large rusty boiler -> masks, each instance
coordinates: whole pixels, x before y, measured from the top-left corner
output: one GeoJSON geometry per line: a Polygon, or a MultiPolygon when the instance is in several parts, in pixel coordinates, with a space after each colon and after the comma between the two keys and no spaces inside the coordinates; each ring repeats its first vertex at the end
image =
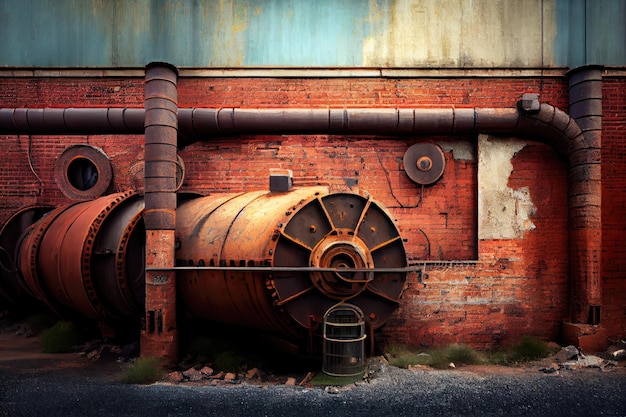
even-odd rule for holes
{"type": "Polygon", "coordinates": [[[29,293],[54,311],[62,315],[76,311],[83,317],[109,324],[122,323],[129,318],[137,319],[143,315],[145,286],[144,275],[145,230],[142,218],[143,198],[130,191],[105,196],[91,201],[71,204],[51,210],[30,226],[23,232],[17,244],[15,262],[20,272],[22,282],[29,293]]]}
{"type": "Polygon", "coordinates": [[[180,204],[177,210],[177,291],[184,309],[193,317],[267,330],[300,339],[318,325],[329,308],[348,301],[362,310],[372,330],[382,326],[396,306],[405,286],[407,262],[402,238],[388,213],[370,197],[353,193],[330,193],[326,187],[307,187],[279,193],[263,191],[234,194],[218,194],[194,199],[180,204]]]}

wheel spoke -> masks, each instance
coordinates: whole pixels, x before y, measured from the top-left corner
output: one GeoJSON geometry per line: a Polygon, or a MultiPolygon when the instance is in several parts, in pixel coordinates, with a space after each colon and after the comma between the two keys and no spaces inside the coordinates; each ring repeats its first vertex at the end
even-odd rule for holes
{"type": "Polygon", "coordinates": [[[295,237],[292,236],[288,234],[284,231],[281,231],[280,233],[282,237],[283,237],[289,241],[289,242],[301,247],[302,248],[308,250],[309,252],[312,251],[312,247],[307,244],[307,243],[303,242],[295,237]]]}
{"type": "Polygon", "coordinates": [[[381,243],[370,249],[371,254],[372,253],[379,250],[384,248],[388,246],[389,245],[393,244],[398,241],[402,239],[401,238],[398,234],[398,236],[381,243]]]}
{"type": "Polygon", "coordinates": [[[276,306],[281,306],[294,300],[310,291],[315,288],[312,284],[311,286],[300,291],[288,297],[284,298],[280,300],[275,303],[276,306]]]}

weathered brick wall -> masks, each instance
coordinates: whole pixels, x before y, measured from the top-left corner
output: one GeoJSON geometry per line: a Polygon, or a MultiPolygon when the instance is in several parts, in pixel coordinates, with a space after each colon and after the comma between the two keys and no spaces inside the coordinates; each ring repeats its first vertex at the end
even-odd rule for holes
{"type": "Polygon", "coordinates": [[[603,283],[603,291],[602,322],[608,329],[607,334],[613,337],[617,336],[626,337],[626,182],[626,78],[610,78],[604,80],[603,86],[602,155],[602,175],[603,267],[602,273],[603,283]]]}
{"type": "MultiPolygon", "coordinates": [[[[295,185],[329,184],[335,190],[357,187],[368,192],[389,209],[405,240],[410,259],[442,262],[426,265],[426,276],[411,275],[401,305],[385,327],[383,338],[416,346],[463,342],[483,348],[510,343],[526,333],[556,340],[562,320],[567,319],[569,295],[567,247],[567,163],[547,145],[531,141],[511,159],[513,169],[507,185],[513,189],[527,186],[537,211],[532,220],[537,227],[519,239],[478,240],[476,138],[440,137],[384,139],[362,137],[266,135],[216,139],[193,144],[180,152],[187,170],[183,190],[206,193],[266,189],[270,167],[293,169],[295,185]],[[443,178],[433,186],[423,188],[411,182],[404,172],[401,159],[408,146],[421,139],[439,142],[446,153],[447,167],[443,178]]],[[[523,92],[540,93],[542,100],[567,111],[567,80],[558,78],[456,79],[377,79],[333,78],[307,79],[233,78],[181,78],[179,82],[179,107],[344,107],[513,107],[523,92]]],[[[115,175],[109,192],[141,186],[142,136],[41,137],[11,136],[2,138],[0,182],[0,221],[4,221],[20,206],[33,203],[60,204],[68,201],[57,188],[53,176],[54,163],[67,145],[84,142],[102,148],[112,161],[115,175]]],[[[623,275],[626,265],[622,235],[625,227],[622,215],[626,201],[623,152],[625,111],[623,78],[606,81],[603,150],[604,284],[603,323],[611,336],[621,335],[625,332],[626,286],[623,275]]],[[[143,107],[143,79],[85,78],[11,79],[0,79],[0,107],[143,107]]]]}
{"type": "MultiPolygon", "coordinates": [[[[74,144],[87,144],[99,147],[110,157],[113,168],[113,183],[108,191],[113,192],[130,189],[137,183],[136,166],[137,162],[143,160],[143,136],[91,136],[87,137],[67,136],[69,137],[33,135],[3,138],[0,153],[2,160],[0,175],[0,194],[4,197],[0,201],[0,222],[4,222],[16,209],[24,205],[37,204],[61,205],[70,202],[61,192],[54,181],[54,164],[65,148],[74,144]]],[[[143,107],[143,79],[129,79],[41,78],[0,78],[0,107],[6,108],[83,107],[143,107]]]]}

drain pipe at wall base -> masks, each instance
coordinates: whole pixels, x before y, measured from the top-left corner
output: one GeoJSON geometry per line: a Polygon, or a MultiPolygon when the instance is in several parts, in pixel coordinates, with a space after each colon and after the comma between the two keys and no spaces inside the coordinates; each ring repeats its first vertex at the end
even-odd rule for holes
{"type": "Polygon", "coordinates": [[[607,344],[606,333],[601,325],[602,287],[602,225],[601,206],[602,200],[601,177],[602,101],[602,66],[584,66],[572,70],[568,73],[569,87],[570,115],[574,118],[581,129],[586,145],[586,151],[570,163],[569,200],[570,219],[569,232],[571,269],[580,272],[572,276],[570,307],[570,322],[564,323],[563,336],[565,343],[579,346],[588,351],[603,351],[607,344]],[[594,189],[593,194],[585,193],[583,187],[594,189]]]}
{"type": "Polygon", "coordinates": [[[164,366],[174,366],[178,359],[178,334],[176,318],[176,288],[175,273],[172,269],[175,264],[176,190],[178,116],[177,101],[177,81],[178,73],[175,67],[168,64],[153,63],[146,66],[145,81],[145,151],[144,190],[145,202],[144,219],[146,231],[145,264],[146,268],[145,281],[145,324],[141,334],[141,356],[146,357],[153,356],[159,358],[164,366]],[[152,269],[163,269],[157,272],[152,269]]]}

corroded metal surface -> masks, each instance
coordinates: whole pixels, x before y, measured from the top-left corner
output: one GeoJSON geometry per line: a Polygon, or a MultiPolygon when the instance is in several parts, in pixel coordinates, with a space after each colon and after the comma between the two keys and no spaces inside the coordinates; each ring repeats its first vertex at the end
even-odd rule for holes
{"type": "Polygon", "coordinates": [[[32,225],[20,248],[20,271],[32,295],[49,306],[52,310],[60,313],[73,310],[88,318],[109,322],[126,317],[137,317],[142,310],[144,288],[143,283],[144,230],[141,215],[143,200],[132,192],[124,192],[56,209],[32,225]]]}
{"type": "Polygon", "coordinates": [[[444,174],[446,163],[445,156],[441,148],[435,144],[425,142],[412,145],[405,153],[403,157],[404,168],[408,176],[415,182],[422,185],[429,185],[437,181],[444,174]]]}
{"type": "Polygon", "coordinates": [[[17,2],[2,2],[3,14],[9,16],[0,28],[0,37],[6,41],[0,47],[3,64],[10,67],[76,67],[135,68],[156,59],[174,62],[183,67],[218,68],[234,67],[265,68],[271,67],[418,68],[531,68],[551,66],[573,67],[590,63],[622,65],[626,62],[623,27],[626,5],[622,0],[575,1],[569,0],[494,0],[486,1],[440,0],[277,1],[237,0],[205,1],[187,0],[100,1],[96,0],[24,0],[17,2]],[[21,30],[27,26],[37,28],[37,36],[23,36],[21,30]]]}
{"type": "Polygon", "coordinates": [[[319,322],[328,308],[342,301],[349,301],[362,309],[373,328],[380,327],[397,305],[406,281],[406,271],[376,272],[374,268],[402,268],[407,266],[406,256],[401,238],[393,222],[384,209],[370,198],[350,193],[329,194],[325,187],[296,188],[288,193],[257,192],[203,197],[181,204],[177,213],[177,239],[181,242],[177,254],[178,266],[197,266],[253,267],[258,266],[293,267],[293,271],[283,270],[268,272],[237,270],[178,270],[178,292],[189,314],[197,317],[258,328],[301,337],[304,329],[310,329],[312,321],[319,322]],[[306,271],[297,268],[332,268],[337,270],[306,271]],[[356,273],[340,269],[360,269],[356,273]]]}
{"type": "Polygon", "coordinates": [[[31,292],[18,271],[18,260],[20,244],[28,232],[31,225],[39,220],[47,213],[53,209],[53,207],[42,205],[23,207],[7,220],[0,231],[0,299],[13,304],[17,304],[21,302],[24,297],[32,296],[31,292]]]}
{"type": "Polygon", "coordinates": [[[63,193],[69,198],[79,200],[89,200],[103,195],[110,185],[112,180],[113,174],[111,163],[109,159],[101,149],[86,145],[73,145],[65,149],[55,164],[54,173],[54,177],[55,181],[63,193]]]}
{"type": "Polygon", "coordinates": [[[146,66],[145,87],[144,95],[145,121],[145,169],[144,174],[145,212],[144,216],[146,228],[150,230],[173,230],[175,226],[175,216],[177,183],[176,179],[177,171],[177,128],[178,124],[177,105],[177,78],[178,74],[176,68],[170,65],[158,63],[153,63],[146,66]]]}

